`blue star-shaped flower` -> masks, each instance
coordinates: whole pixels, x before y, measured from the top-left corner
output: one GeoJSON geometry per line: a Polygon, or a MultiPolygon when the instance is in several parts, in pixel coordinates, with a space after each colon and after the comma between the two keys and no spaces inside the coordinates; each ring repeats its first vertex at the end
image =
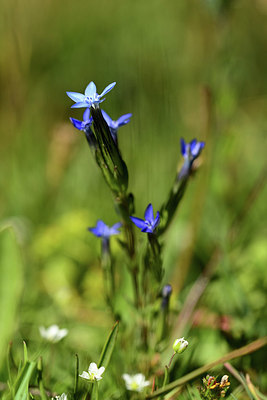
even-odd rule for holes
{"type": "Polygon", "coordinates": [[[120,231],[118,230],[121,226],[122,225],[121,223],[117,223],[115,224],[111,227],[107,226],[102,220],[98,220],[96,226],[91,228],[89,228],[87,229],[95,235],[95,236],[107,239],[111,236],[114,235],[120,234],[120,231]]]}
{"type": "Polygon", "coordinates": [[[70,118],[71,121],[75,128],[79,129],[78,130],[86,132],[86,130],[90,129],[91,126],[94,118],[90,117],[90,108],[87,108],[84,113],[83,116],[83,121],[78,120],[74,118],[70,118]]]}
{"type": "Polygon", "coordinates": [[[182,155],[185,159],[189,159],[191,161],[195,160],[200,154],[205,145],[205,142],[199,142],[195,139],[194,139],[189,143],[187,144],[182,137],[180,141],[181,145],[181,153],[182,155]]]}
{"type": "Polygon", "coordinates": [[[117,121],[112,120],[110,116],[103,110],[101,110],[103,116],[106,122],[110,129],[111,134],[116,144],[117,142],[117,130],[122,126],[130,122],[130,117],[131,119],[132,114],[130,113],[123,115],[116,120],[117,121]]]}
{"type": "Polygon", "coordinates": [[[97,92],[96,91],[96,85],[91,81],[88,85],[85,90],[85,94],[83,94],[76,92],[66,92],[69,97],[76,103],[71,106],[71,108],[81,108],[85,107],[88,108],[92,107],[97,108],[99,104],[100,103],[104,101],[106,99],[102,99],[103,96],[110,91],[111,91],[114,86],[115,86],[116,82],[114,82],[108,85],[99,96],[97,92]]]}
{"type": "Polygon", "coordinates": [[[155,218],[154,219],[153,208],[152,204],[149,204],[146,209],[145,212],[144,216],[144,220],[134,217],[131,216],[130,218],[135,225],[139,228],[140,228],[142,232],[150,233],[154,233],[154,232],[160,221],[160,215],[158,211],[155,218]]]}

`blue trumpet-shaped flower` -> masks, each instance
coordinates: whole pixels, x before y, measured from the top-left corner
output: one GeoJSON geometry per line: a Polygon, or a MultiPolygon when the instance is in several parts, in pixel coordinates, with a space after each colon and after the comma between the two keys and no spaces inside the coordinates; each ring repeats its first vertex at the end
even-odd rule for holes
{"type": "Polygon", "coordinates": [[[120,234],[120,231],[118,230],[121,226],[121,223],[117,223],[115,224],[111,227],[107,226],[102,220],[98,220],[96,226],[91,228],[89,228],[87,229],[95,235],[95,236],[107,239],[111,236],[115,235],[120,234]]]}
{"type": "Polygon", "coordinates": [[[130,117],[131,119],[132,114],[130,113],[123,115],[116,120],[117,121],[112,120],[110,116],[103,110],[101,110],[103,116],[106,122],[110,129],[111,134],[116,144],[117,142],[117,130],[122,126],[130,122],[130,117]]]}
{"type": "Polygon", "coordinates": [[[185,159],[189,159],[191,161],[195,160],[200,154],[205,145],[205,142],[199,142],[195,139],[194,139],[189,143],[187,144],[182,137],[180,141],[181,145],[181,153],[182,155],[185,159]]]}
{"type": "Polygon", "coordinates": [[[78,130],[86,132],[91,126],[94,118],[90,117],[90,108],[87,108],[84,113],[83,116],[83,121],[78,120],[74,118],[70,118],[71,121],[75,128],[79,129],[78,130]]]}
{"type": "Polygon", "coordinates": [[[130,217],[132,221],[137,227],[141,229],[142,232],[150,233],[154,233],[154,232],[160,221],[160,215],[158,211],[155,218],[154,219],[153,208],[152,204],[149,204],[146,209],[145,212],[144,216],[144,220],[134,217],[130,217]]]}
{"type": "Polygon", "coordinates": [[[182,137],[180,141],[181,145],[181,153],[184,158],[184,163],[180,172],[179,173],[178,178],[181,179],[188,177],[190,174],[194,160],[199,156],[201,152],[205,145],[205,142],[199,142],[195,139],[193,139],[190,143],[186,143],[182,137]]]}
{"type": "Polygon", "coordinates": [[[76,103],[71,106],[71,108],[81,108],[85,107],[88,108],[92,107],[97,108],[99,104],[105,100],[101,98],[107,93],[112,90],[116,83],[117,82],[114,82],[108,85],[103,91],[100,95],[96,92],[96,85],[91,81],[88,85],[85,90],[85,93],[83,94],[76,92],[66,92],[69,97],[76,103]]]}

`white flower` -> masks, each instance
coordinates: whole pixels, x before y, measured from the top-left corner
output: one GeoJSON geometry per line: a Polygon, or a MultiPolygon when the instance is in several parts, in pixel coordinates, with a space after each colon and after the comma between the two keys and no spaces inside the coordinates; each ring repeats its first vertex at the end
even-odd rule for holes
{"type": "Polygon", "coordinates": [[[59,342],[62,339],[68,334],[68,330],[66,329],[60,329],[57,325],[53,325],[46,329],[43,326],[39,327],[40,335],[46,340],[53,343],[59,342]]]}
{"type": "Polygon", "coordinates": [[[176,339],[174,343],[173,344],[173,349],[175,353],[179,353],[179,354],[185,351],[185,350],[188,346],[188,341],[187,341],[183,338],[179,338],[181,339],[176,339]]]}
{"type": "Polygon", "coordinates": [[[102,379],[102,376],[101,376],[104,372],[105,371],[105,367],[101,366],[103,367],[98,368],[96,363],[90,363],[88,370],[88,372],[84,371],[83,372],[81,375],[78,375],[81,377],[88,380],[93,381],[95,380],[98,381],[102,379]]]}
{"type": "Polygon", "coordinates": [[[150,382],[145,380],[145,376],[143,374],[139,373],[134,375],[124,374],[122,376],[125,382],[125,383],[127,390],[133,391],[142,392],[144,388],[150,385],[150,382]]]}
{"type": "Polygon", "coordinates": [[[67,396],[64,392],[61,396],[56,396],[53,398],[51,399],[60,400],[67,400],[67,396]]]}

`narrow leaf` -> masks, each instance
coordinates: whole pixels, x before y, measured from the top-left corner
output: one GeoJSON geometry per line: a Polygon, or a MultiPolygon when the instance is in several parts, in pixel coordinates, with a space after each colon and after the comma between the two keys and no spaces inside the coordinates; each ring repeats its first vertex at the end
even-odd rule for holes
{"type": "Polygon", "coordinates": [[[75,366],[75,370],[74,387],[74,399],[78,398],[77,397],[78,388],[79,376],[79,359],[78,354],[75,354],[75,362],[76,360],[75,366]]]}
{"type": "Polygon", "coordinates": [[[108,365],[115,346],[116,341],[118,332],[119,324],[119,322],[117,321],[114,326],[108,337],[106,342],[104,346],[98,363],[98,367],[104,366],[106,369],[108,365]]]}
{"type": "Polygon", "coordinates": [[[28,360],[28,355],[27,346],[25,341],[23,341],[24,358],[23,362],[23,366],[25,366],[25,365],[28,360]]]}
{"type": "Polygon", "coordinates": [[[22,369],[15,384],[15,395],[14,400],[26,400],[28,396],[28,389],[31,377],[36,367],[36,362],[31,362],[27,361],[25,365],[22,369]]]}

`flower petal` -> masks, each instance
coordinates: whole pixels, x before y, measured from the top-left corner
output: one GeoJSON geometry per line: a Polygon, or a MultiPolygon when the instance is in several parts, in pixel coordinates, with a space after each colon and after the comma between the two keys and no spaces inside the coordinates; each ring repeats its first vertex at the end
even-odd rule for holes
{"type": "Polygon", "coordinates": [[[181,153],[184,158],[186,155],[186,144],[183,138],[181,138],[180,141],[181,149],[181,153]]]}
{"type": "Polygon", "coordinates": [[[129,114],[122,115],[116,122],[118,127],[122,126],[128,123],[129,122],[132,115],[131,113],[127,113],[129,114]]]}
{"type": "Polygon", "coordinates": [[[96,363],[92,362],[93,363],[90,363],[88,370],[89,374],[91,373],[95,373],[94,374],[98,372],[98,368],[96,363]]]}
{"type": "Polygon", "coordinates": [[[149,226],[146,225],[142,230],[141,228],[141,232],[148,233],[153,233],[153,228],[149,226]]]}
{"type": "Polygon", "coordinates": [[[116,84],[116,82],[112,82],[114,83],[109,84],[103,91],[100,95],[100,97],[104,96],[104,95],[113,89],[113,88],[116,84]]]}
{"type": "Polygon", "coordinates": [[[147,207],[145,211],[144,217],[146,218],[144,219],[150,222],[152,222],[154,219],[153,211],[153,207],[151,203],[147,206],[147,207]]]}
{"type": "Polygon", "coordinates": [[[90,377],[88,373],[89,372],[83,371],[83,373],[79,375],[80,377],[86,379],[90,380],[90,377]]]}
{"type": "Polygon", "coordinates": [[[85,96],[83,94],[76,92],[66,92],[66,93],[68,96],[69,97],[74,101],[76,102],[80,102],[83,101],[85,96]]]}
{"type": "Polygon", "coordinates": [[[83,121],[86,122],[90,120],[90,108],[88,107],[84,112],[83,117],[83,121]]]}
{"type": "Polygon", "coordinates": [[[134,217],[130,217],[130,218],[132,221],[138,228],[143,229],[147,227],[147,226],[144,220],[143,220],[139,218],[134,217]]]}
{"type": "Polygon", "coordinates": [[[160,214],[158,210],[156,216],[154,223],[155,228],[157,225],[158,227],[158,225],[160,221],[160,214]]]}
{"type": "Polygon", "coordinates": [[[107,113],[103,110],[101,110],[103,117],[110,128],[110,125],[111,127],[113,121],[107,113]]]}
{"type": "Polygon", "coordinates": [[[83,101],[79,102],[78,102],[72,105],[71,108],[82,108],[86,107],[86,108],[88,107],[88,103],[83,101]]]}
{"type": "Polygon", "coordinates": [[[102,366],[102,368],[101,366],[98,370],[98,374],[101,375],[104,373],[105,369],[106,368],[102,366]]]}
{"type": "Polygon", "coordinates": [[[87,86],[85,90],[85,95],[88,96],[93,96],[96,92],[96,86],[92,80],[87,86]]]}
{"type": "Polygon", "coordinates": [[[72,121],[73,126],[79,130],[82,130],[82,121],[80,121],[74,118],[70,118],[71,123],[72,121]]]}

